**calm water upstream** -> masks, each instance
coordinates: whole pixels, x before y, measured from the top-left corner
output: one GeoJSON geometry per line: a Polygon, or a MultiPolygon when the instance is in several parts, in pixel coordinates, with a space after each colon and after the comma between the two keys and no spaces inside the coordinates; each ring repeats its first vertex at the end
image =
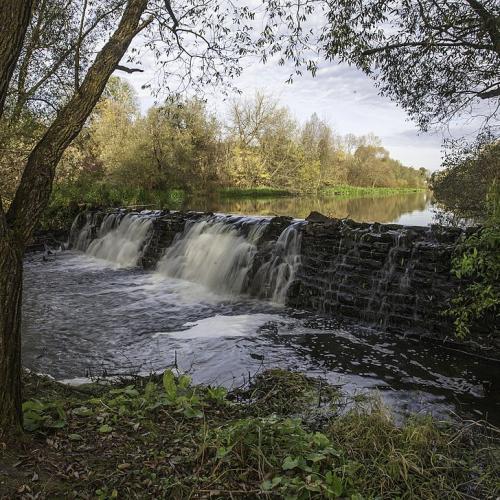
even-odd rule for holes
{"type": "MultiPolygon", "coordinates": [[[[500,366],[380,332],[363,325],[338,321],[286,308],[274,302],[251,299],[238,292],[234,285],[252,252],[252,240],[258,232],[258,226],[244,238],[231,227],[225,230],[221,222],[193,225],[167,253],[155,271],[148,272],[134,266],[142,238],[147,232],[147,223],[124,218],[117,229],[108,229],[104,221],[98,239],[82,246],[85,252],[74,250],[57,253],[51,261],[44,261],[41,254],[27,255],[25,270],[23,323],[23,351],[25,366],[61,379],[72,379],[94,375],[161,370],[177,361],[180,368],[191,372],[196,382],[240,385],[248,376],[266,368],[280,366],[323,376],[351,393],[376,390],[398,413],[409,410],[444,415],[452,412],[486,418],[500,424],[500,366]],[[200,258],[205,258],[206,266],[195,265],[200,258]]],[[[426,211],[429,202],[423,193],[416,193],[422,204],[411,210],[395,209],[382,220],[393,221],[426,211]]],[[[293,257],[293,231],[285,234],[288,254],[293,257]]],[[[276,268],[278,278],[286,266],[293,266],[293,259],[286,258],[276,268]]],[[[281,278],[274,283],[277,293],[287,282],[281,278]]],[[[279,303],[281,294],[274,293],[275,301],[279,303]]],[[[307,208],[328,212],[323,207],[307,208]]],[[[374,212],[372,218],[383,219],[374,212]]]]}
{"type": "Polygon", "coordinates": [[[183,208],[193,210],[250,215],[263,215],[267,216],[284,215],[299,218],[305,218],[314,210],[329,216],[339,218],[350,218],[359,222],[371,222],[394,223],[406,225],[427,225],[436,222],[436,216],[440,211],[433,205],[432,193],[425,191],[420,192],[374,197],[355,197],[349,198],[338,196],[323,197],[313,196],[294,197],[230,199],[218,198],[199,198],[195,197],[185,200],[183,208]]]}

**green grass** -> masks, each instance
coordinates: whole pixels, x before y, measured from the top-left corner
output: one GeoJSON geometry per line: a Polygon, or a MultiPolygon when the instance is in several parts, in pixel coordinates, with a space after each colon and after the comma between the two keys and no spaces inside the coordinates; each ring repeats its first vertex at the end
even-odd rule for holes
{"type": "Polygon", "coordinates": [[[114,187],[104,184],[96,183],[91,185],[77,184],[56,186],[53,190],[49,204],[42,217],[41,228],[47,230],[69,229],[76,215],[85,207],[120,207],[152,209],[170,209],[175,210],[181,207],[185,197],[185,192],[179,189],[163,190],[150,190],[143,188],[114,187]]]}
{"type": "Polygon", "coordinates": [[[385,408],[376,401],[365,398],[351,400],[324,381],[281,370],[272,370],[257,376],[250,387],[228,393],[224,388],[193,386],[185,374],[177,377],[169,370],[163,375],[124,381],[111,386],[90,385],[72,389],[36,375],[26,376],[24,382],[24,423],[30,430],[23,441],[0,443],[0,493],[10,499],[23,492],[28,498],[165,498],[178,499],[201,498],[286,498],[293,499],[348,498],[352,500],[366,498],[494,498],[498,495],[499,459],[498,430],[479,423],[455,424],[438,422],[428,417],[411,417],[401,425],[396,425],[385,408]]]}
{"type": "Polygon", "coordinates": [[[265,187],[249,188],[236,188],[230,187],[228,188],[223,188],[218,191],[219,195],[223,198],[251,198],[282,197],[291,196],[294,194],[288,190],[265,187]]]}
{"type": "Polygon", "coordinates": [[[343,185],[322,189],[321,194],[325,196],[361,197],[362,196],[384,196],[400,194],[407,194],[425,191],[425,188],[401,188],[379,187],[362,187],[343,185]]]}

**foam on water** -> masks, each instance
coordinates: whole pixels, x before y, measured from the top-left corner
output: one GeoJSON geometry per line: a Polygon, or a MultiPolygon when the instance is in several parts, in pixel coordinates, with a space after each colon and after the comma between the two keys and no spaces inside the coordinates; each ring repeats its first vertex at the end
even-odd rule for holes
{"type": "Polygon", "coordinates": [[[209,338],[228,337],[246,337],[254,335],[258,332],[259,328],[272,321],[284,320],[279,315],[257,313],[251,315],[247,314],[241,315],[217,315],[194,322],[186,322],[182,330],[169,332],[157,332],[153,337],[155,338],[162,335],[167,335],[172,338],[183,339],[209,338]]]}

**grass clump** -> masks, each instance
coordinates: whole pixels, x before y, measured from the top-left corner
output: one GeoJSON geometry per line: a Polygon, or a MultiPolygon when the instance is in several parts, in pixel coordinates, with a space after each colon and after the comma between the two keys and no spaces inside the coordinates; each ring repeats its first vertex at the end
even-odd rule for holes
{"type": "Polygon", "coordinates": [[[369,197],[386,196],[400,194],[407,194],[425,191],[425,188],[410,188],[378,187],[363,187],[347,185],[340,185],[338,186],[330,187],[321,190],[321,194],[325,196],[356,197],[369,196],[369,197]]]}
{"type": "Polygon", "coordinates": [[[381,405],[351,402],[349,411],[345,410],[338,390],[319,380],[283,370],[271,370],[256,377],[250,387],[228,393],[224,388],[193,386],[189,377],[168,370],[162,375],[125,381],[107,386],[93,384],[73,389],[30,374],[25,381],[25,419],[33,424],[24,442],[0,444],[0,497],[53,498],[283,498],[296,499],[329,498],[495,498],[498,494],[498,444],[493,431],[479,425],[440,424],[429,418],[411,418],[401,426],[396,425],[381,405]]]}
{"type": "Polygon", "coordinates": [[[266,187],[246,188],[227,187],[229,188],[221,188],[218,192],[221,198],[260,198],[288,196],[292,196],[294,194],[289,190],[266,187]]]}
{"type": "Polygon", "coordinates": [[[144,188],[137,188],[112,186],[102,183],[88,184],[67,184],[57,185],[52,192],[49,204],[43,214],[40,226],[42,230],[69,229],[74,219],[84,206],[103,207],[122,207],[156,209],[180,209],[184,201],[186,194],[183,190],[178,189],[162,190],[152,190],[144,188]]]}

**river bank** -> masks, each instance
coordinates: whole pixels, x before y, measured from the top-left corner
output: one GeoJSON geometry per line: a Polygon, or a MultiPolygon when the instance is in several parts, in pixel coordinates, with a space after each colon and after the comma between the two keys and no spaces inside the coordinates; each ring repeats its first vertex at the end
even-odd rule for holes
{"type": "Polygon", "coordinates": [[[303,219],[312,209],[340,217],[349,216],[363,222],[368,216],[379,222],[391,222],[397,217],[403,214],[425,209],[429,193],[424,189],[409,188],[359,187],[342,185],[324,189],[316,193],[308,193],[263,187],[253,188],[215,188],[205,192],[189,193],[181,189],[153,190],[110,187],[105,184],[91,187],[71,185],[58,186],[54,189],[49,206],[45,212],[41,224],[41,230],[54,230],[69,229],[76,214],[85,207],[141,207],[149,209],[191,210],[242,213],[249,215],[289,215],[303,219]]]}
{"type": "Polygon", "coordinates": [[[187,375],[176,376],[168,369],[163,375],[117,381],[112,385],[93,384],[72,388],[32,374],[26,374],[24,381],[24,416],[27,433],[24,440],[0,445],[0,498],[199,498],[395,498],[495,498],[499,493],[499,430],[478,422],[438,422],[429,417],[414,415],[397,424],[378,400],[346,397],[341,391],[322,380],[287,371],[271,370],[253,377],[250,384],[228,392],[221,387],[192,386],[187,375]]]}

